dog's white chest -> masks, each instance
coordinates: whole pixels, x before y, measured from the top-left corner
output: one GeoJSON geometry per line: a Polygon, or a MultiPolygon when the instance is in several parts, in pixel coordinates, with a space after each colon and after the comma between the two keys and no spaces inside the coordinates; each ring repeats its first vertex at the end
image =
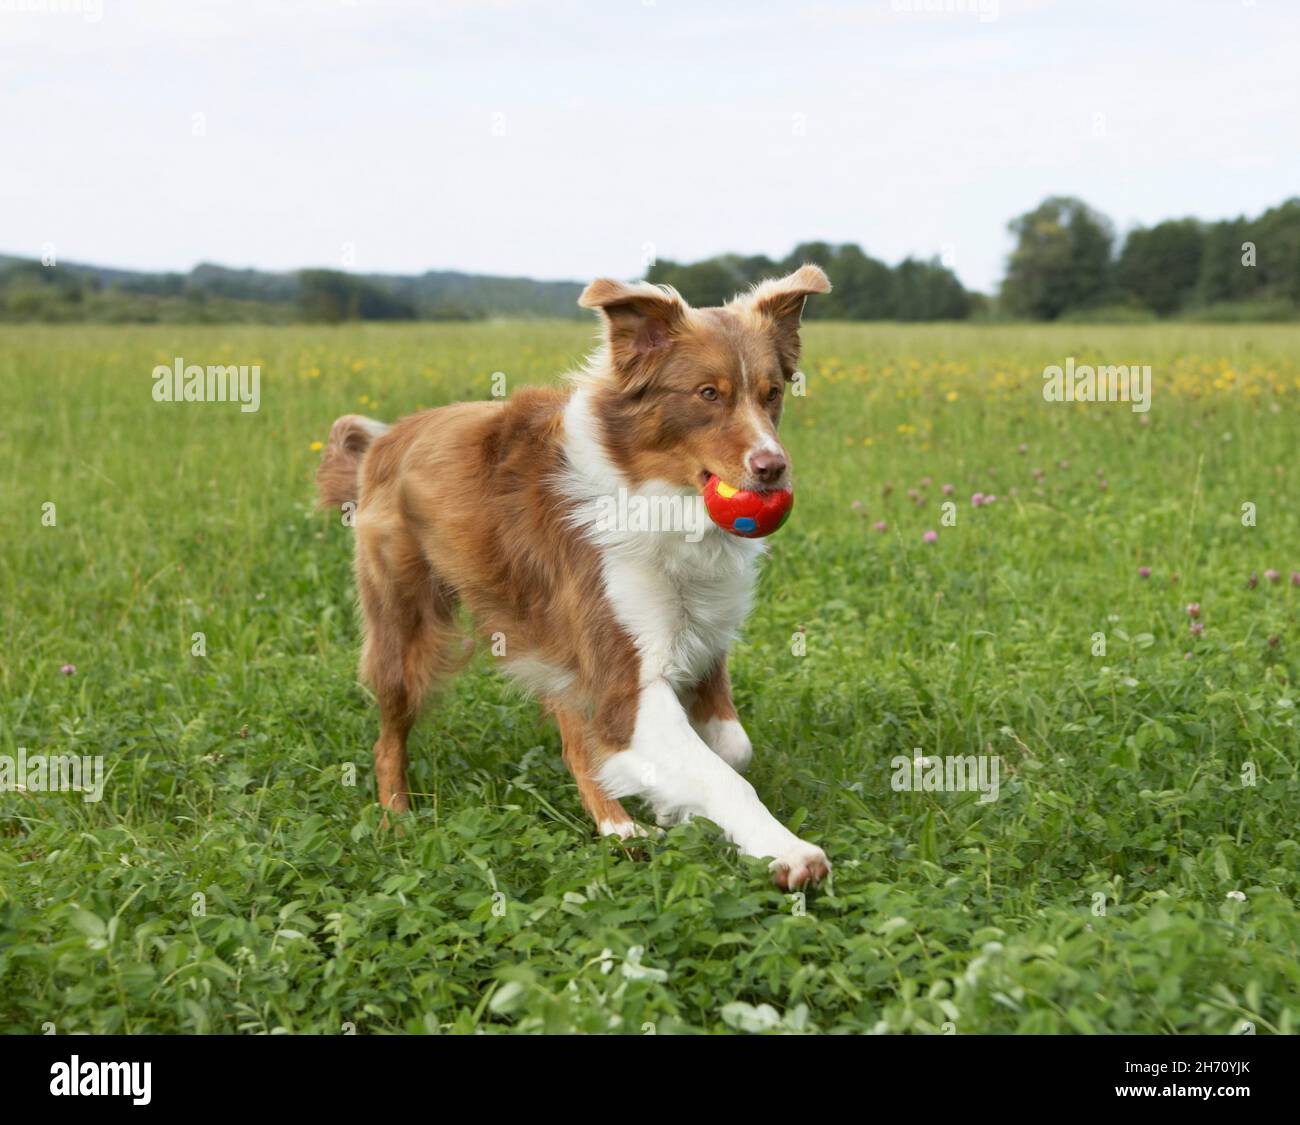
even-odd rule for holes
{"type": "Polygon", "coordinates": [[[699,495],[686,496],[662,482],[647,482],[634,490],[610,463],[602,447],[586,392],[580,390],[573,395],[565,414],[567,474],[562,486],[575,505],[571,525],[600,551],[606,596],[615,618],[631,636],[641,656],[641,685],[663,678],[679,689],[698,682],[732,643],[750,609],[757,562],[765,547],[760,541],[733,537],[710,523],[699,495]],[[635,527],[619,517],[637,501],[675,497],[683,527],[661,526],[651,531],[635,527]]]}
{"type": "Polygon", "coordinates": [[[642,658],[641,676],[642,684],[664,677],[678,689],[699,682],[734,641],[750,609],[760,545],[746,540],[734,540],[720,532],[709,532],[700,542],[690,543],[674,535],[655,535],[653,543],[604,548],[605,592],[615,616],[632,637],[642,658]]]}

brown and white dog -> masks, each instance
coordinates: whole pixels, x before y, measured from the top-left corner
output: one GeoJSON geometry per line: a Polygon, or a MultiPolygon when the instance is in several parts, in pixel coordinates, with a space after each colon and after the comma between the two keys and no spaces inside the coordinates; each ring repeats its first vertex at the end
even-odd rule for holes
{"type": "Polygon", "coordinates": [[[541,698],[559,722],[565,761],[600,832],[627,838],[639,832],[619,798],[644,797],[662,825],[698,815],[715,821],[744,854],[769,858],[777,884],[786,889],[824,878],[831,868],[823,850],[796,837],[771,814],[742,775],[752,747],[732,704],[726,654],[750,608],[761,541],[732,536],[706,520],[700,493],[711,473],[743,489],[788,488],[789,459],[777,436],[785,388],[796,372],[805,297],[830,290],[823,270],[807,264],[783,279],[767,281],[720,308],[691,309],[672,289],[601,279],[587,286],[578,303],[601,312],[606,340],[564,389],[524,388],[507,400],[456,404],[405,417],[390,427],[352,414],[335,421],[317,474],[321,506],[355,504],[356,580],[366,630],[360,672],[377,696],[382,722],[374,751],[380,803],[388,810],[408,810],[406,739],[428,690],[465,659],[455,620],[458,603],[466,606],[509,670],[541,698]],[[698,505],[699,534],[632,528],[605,518],[616,495],[698,505]]]}

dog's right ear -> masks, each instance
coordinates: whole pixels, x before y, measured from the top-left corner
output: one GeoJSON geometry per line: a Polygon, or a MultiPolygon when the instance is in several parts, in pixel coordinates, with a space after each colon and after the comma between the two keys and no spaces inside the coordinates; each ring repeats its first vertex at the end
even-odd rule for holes
{"type": "Polygon", "coordinates": [[[603,278],[594,281],[584,290],[578,302],[581,307],[599,309],[605,322],[611,360],[630,388],[642,388],[657,362],[673,344],[684,322],[687,306],[675,290],[645,282],[630,284],[603,278]]]}

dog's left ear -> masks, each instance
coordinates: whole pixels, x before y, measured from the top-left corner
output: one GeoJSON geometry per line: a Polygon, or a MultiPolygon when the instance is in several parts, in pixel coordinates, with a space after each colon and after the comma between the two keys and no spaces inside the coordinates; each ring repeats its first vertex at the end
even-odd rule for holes
{"type": "Polygon", "coordinates": [[[787,378],[791,377],[797,367],[801,344],[799,332],[802,313],[807,297],[812,294],[824,294],[831,290],[829,279],[821,268],[813,264],[806,264],[785,277],[761,282],[747,297],[742,298],[754,312],[772,325],[779,357],[783,372],[787,378]]]}

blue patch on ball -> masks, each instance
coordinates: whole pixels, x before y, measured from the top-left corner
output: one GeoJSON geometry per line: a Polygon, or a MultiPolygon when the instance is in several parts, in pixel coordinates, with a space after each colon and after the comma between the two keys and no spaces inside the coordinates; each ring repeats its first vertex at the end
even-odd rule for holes
{"type": "Polygon", "coordinates": [[[747,533],[755,531],[757,527],[757,523],[753,518],[747,517],[738,517],[734,522],[733,526],[734,530],[738,532],[747,533]]]}

